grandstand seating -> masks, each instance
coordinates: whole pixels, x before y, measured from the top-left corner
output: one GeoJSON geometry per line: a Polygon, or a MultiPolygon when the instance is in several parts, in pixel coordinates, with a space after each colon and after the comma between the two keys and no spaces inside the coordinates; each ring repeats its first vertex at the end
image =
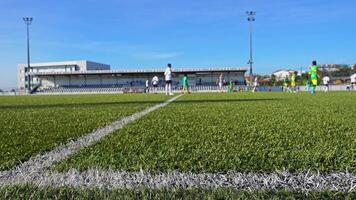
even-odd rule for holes
{"type": "MultiPolygon", "coordinates": [[[[36,93],[44,94],[57,93],[141,93],[145,92],[145,85],[137,86],[132,86],[124,84],[119,85],[98,85],[76,86],[64,86],[52,88],[40,88],[36,93]]],[[[195,86],[191,86],[190,89],[193,92],[210,92],[217,91],[220,89],[215,85],[197,85],[195,86]]],[[[283,91],[283,86],[276,86],[272,87],[266,86],[260,86],[257,91],[283,91]]],[[[346,85],[342,85],[338,86],[330,86],[330,91],[338,91],[347,90],[346,85]]],[[[241,85],[237,85],[235,90],[241,91],[248,90],[252,89],[247,86],[241,85]]],[[[180,85],[174,85],[172,89],[174,93],[175,92],[180,92],[182,88],[180,85]]],[[[165,91],[165,86],[161,85],[155,90],[160,93],[165,91]]],[[[301,86],[296,89],[302,91],[306,91],[305,86],[301,86]]],[[[323,90],[323,86],[318,86],[316,90],[323,90]]],[[[153,93],[153,87],[150,87],[148,92],[153,93]]],[[[224,86],[223,90],[227,90],[228,86],[224,86]]]]}
{"type": "MultiPolygon", "coordinates": [[[[87,86],[77,85],[65,86],[65,85],[58,87],[54,87],[42,88],[38,89],[37,93],[43,94],[56,93],[142,93],[146,90],[144,84],[133,86],[130,84],[120,84],[118,85],[85,85],[87,86]]],[[[219,89],[216,85],[212,85],[202,84],[203,85],[191,86],[190,89],[192,91],[215,91],[219,89]]],[[[180,92],[182,88],[180,85],[173,85],[172,90],[175,92],[180,92]]],[[[165,88],[163,84],[162,84],[155,90],[158,92],[164,92],[165,88]]],[[[153,89],[151,86],[149,90],[149,91],[153,93],[153,89]]],[[[227,88],[227,86],[224,86],[225,91],[227,88]]]]}

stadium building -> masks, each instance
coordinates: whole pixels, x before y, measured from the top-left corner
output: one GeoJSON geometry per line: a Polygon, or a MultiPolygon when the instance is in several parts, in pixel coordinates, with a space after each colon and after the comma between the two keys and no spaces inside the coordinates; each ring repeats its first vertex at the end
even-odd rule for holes
{"type": "MultiPolygon", "coordinates": [[[[110,65],[83,60],[80,61],[51,62],[47,63],[32,63],[30,72],[31,80],[31,89],[33,93],[54,93],[87,92],[123,92],[127,91],[136,92],[142,92],[147,79],[150,83],[154,76],[158,76],[160,80],[160,86],[164,86],[164,66],[158,70],[111,70],[110,65]]],[[[180,81],[185,73],[189,76],[189,83],[193,90],[198,90],[211,89],[216,86],[216,81],[222,72],[226,82],[233,81],[237,85],[245,85],[244,75],[248,68],[240,68],[236,67],[222,68],[217,67],[197,69],[198,68],[190,68],[178,69],[173,67],[173,86],[177,91],[181,85],[180,81]]],[[[27,87],[27,64],[18,64],[18,86],[20,92],[24,92],[27,87]]]]}

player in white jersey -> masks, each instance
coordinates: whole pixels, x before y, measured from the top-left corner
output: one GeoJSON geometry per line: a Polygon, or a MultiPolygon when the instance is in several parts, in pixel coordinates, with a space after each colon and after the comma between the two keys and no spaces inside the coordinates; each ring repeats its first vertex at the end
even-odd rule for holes
{"type": "Polygon", "coordinates": [[[165,76],[165,82],[166,80],[165,89],[165,94],[168,95],[173,95],[172,90],[172,68],[171,64],[167,64],[167,67],[164,74],[165,76]]]}
{"type": "Polygon", "coordinates": [[[352,90],[356,90],[356,73],[354,74],[350,77],[351,79],[351,86],[352,90]]]}
{"type": "Polygon", "coordinates": [[[324,76],[326,77],[323,77],[322,82],[323,80],[323,84],[325,88],[324,91],[327,92],[329,91],[329,86],[330,78],[328,76],[324,76]]]}
{"type": "Polygon", "coordinates": [[[256,92],[257,91],[258,83],[258,77],[256,76],[254,80],[254,82],[252,92],[256,92]]]}
{"type": "Polygon", "coordinates": [[[149,93],[149,80],[146,80],[145,85],[145,93],[149,93]]]}
{"type": "Polygon", "coordinates": [[[153,91],[156,95],[157,93],[157,91],[159,80],[157,76],[154,76],[151,82],[151,83],[153,86],[153,91]]]}
{"type": "Polygon", "coordinates": [[[221,73],[217,80],[217,84],[220,92],[223,92],[223,87],[224,83],[225,79],[224,81],[224,75],[221,73]]]}

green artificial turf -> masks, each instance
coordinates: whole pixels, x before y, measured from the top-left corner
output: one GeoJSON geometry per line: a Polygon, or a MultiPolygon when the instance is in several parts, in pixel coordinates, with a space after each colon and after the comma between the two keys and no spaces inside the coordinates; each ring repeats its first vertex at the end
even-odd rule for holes
{"type": "Polygon", "coordinates": [[[59,144],[87,133],[125,116],[132,114],[154,104],[164,101],[166,97],[162,95],[118,95],[78,95],[56,96],[0,96],[0,170],[6,170],[40,152],[52,149],[59,144]]]}
{"type": "Polygon", "coordinates": [[[303,93],[296,94],[278,93],[193,94],[183,96],[175,102],[148,115],[133,123],[128,125],[111,136],[96,144],[85,149],[56,166],[57,170],[63,171],[73,168],[84,170],[91,167],[110,168],[120,170],[137,171],[141,169],[153,172],[163,172],[175,170],[186,172],[226,172],[231,170],[245,172],[270,172],[283,169],[298,171],[310,169],[324,172],[339,171],[345,171],[356,172],[356,93],[338,92],[312,94],[303,93]]]}
{"type": "Polygon", "coordinates": [[[277,192],[263,190],[256,192],[237,191],[233,189],[228,189],[220,188],[207,190],[196,188],[187,189],[173,188],[169,189],[167,188],[158,190],[145,188],[112,190],[91,188],[84,189],[77,189],[65,187],[59,188],[53,188],[49,187],[43,188],[38,188],[33,186],[26,185],[22,186],[11,186],[0,188],[0,199],[8,200],[13,199],[84,199],[141,199],[182,199],[186,200],[205,199],[265,199],[341,199],[350,200],[356,198],[356,193],[347,193],[326,191],[322,192],[311,192],[307,194],[291,192],[282,190],[277,192]]]}

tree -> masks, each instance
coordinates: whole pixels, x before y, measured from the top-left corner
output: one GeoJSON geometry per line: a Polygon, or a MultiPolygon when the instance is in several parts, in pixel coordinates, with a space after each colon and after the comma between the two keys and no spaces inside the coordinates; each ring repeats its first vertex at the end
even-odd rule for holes
{"type": "Polygon", "coordinates": [[[330,72],[330,75],[333,77],[349,77],[352,73],[353,69],[352,71],[352,68],[348,67],[340,67],[339,66],[338,71],[334,71],[330,72]]]}
{"type": "Polygon", "coordinates": [[[353,64],[352,68],[354,73],[356,73],[356,64],[353,64]]]}
{"type": "Polygon", "coordinates": [[[276,84],[276,77],[273,73],[271,76],[271,80],[272,86],[275,86],[276,84]]]}

